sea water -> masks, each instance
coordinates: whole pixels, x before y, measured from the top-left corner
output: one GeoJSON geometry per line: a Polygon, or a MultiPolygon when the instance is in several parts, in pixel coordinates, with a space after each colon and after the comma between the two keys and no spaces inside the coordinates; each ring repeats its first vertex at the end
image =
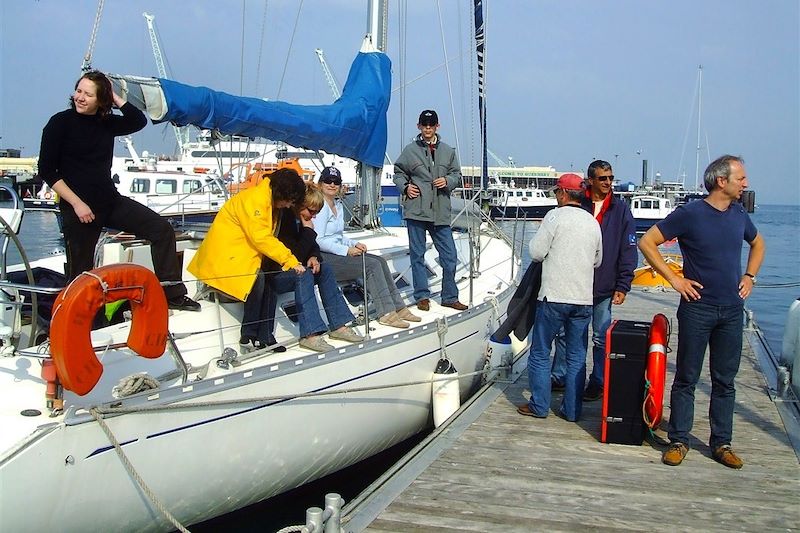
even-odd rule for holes
{"type": "MultiPolygon", "coordinates": [[[[758,275],[758,285],[745,305],[754,312],[756,321],[762,329],[772,350],[779,354],[788,307],[800,294],[800,206],[760,206],[751,218],[766,241],[767,251],[764,263],[758,275]]],[[[285,526],[304,523],[306,507],[323,506],[325,492],[339,492],[347,500],[355,497],[424,436],[420,435],[366,461],[322,479],[266,501],[192,527],[192,531],[215,531],[221,528],[234,529],[238,531],[273,531],[285,526]]],[[[54,213],[28,211],[25,215],[19,237],[30,261],[64,250],[54,213]]],[[[528,244],[539,226],[538,221],[502,221],[500,226],[515,242],[515,249],[523,255],[523,270],[530,261],[528,244]]],[[[20,263],[20,255],[13,243],[9,243],[8,265],[20,263]]],[[[743,265],[749,247],[744,244],[743,265]]],[[[677,249],[669,252],[679,253],[677,249]]]]}

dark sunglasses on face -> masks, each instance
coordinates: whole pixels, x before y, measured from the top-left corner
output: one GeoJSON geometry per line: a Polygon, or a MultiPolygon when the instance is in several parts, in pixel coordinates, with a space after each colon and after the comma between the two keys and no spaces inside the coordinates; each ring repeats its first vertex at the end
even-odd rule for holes
{"type": "Polygon", "coordinates": [[[597,176],[593,179],[595,179],[602,182],[608,181],[612,181],[614,180],[614,176],[612,175],[608,175],[610,176],[597,176]]]}
{"type": "Polygon", "coordinates": [[[341,178],[331,177],[325,177],[320,179],[321,184],[322,183],[329,184],[341,185],[342,181],[341,178]]]}
{"type": "Polygon", "coordinates": [[[320,210],[309,208],[311,207],[304,207],[309,213],[312,217],[313,216],[317,215],[320,211],[320,210]]]}

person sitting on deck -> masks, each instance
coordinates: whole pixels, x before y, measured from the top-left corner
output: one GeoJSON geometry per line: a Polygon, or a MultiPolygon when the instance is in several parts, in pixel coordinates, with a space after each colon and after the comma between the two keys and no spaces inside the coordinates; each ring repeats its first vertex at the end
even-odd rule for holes
{"type": "Polygon", "coordinates": [[[348,325],[354,318],[337,284],[333,270],[327,263],[322,262],[313,220],[324,204],[324,196],[317,185],[307,182],[304,202],[294,208],[279,209],[276,214],[278,226],[277,236],[306,267],[306,271],[298,276],[292,271],[282,272],[279,265],[272,259],[264,258],[261,269],[269,275],[264,301],[265,320],[255,325],[268,338],[273,338],[277,294],[294,291],[300,330],[300,346],[319,352],[325,352],[334,348],[321,337],[328,330],[320,314],[313,286],[318,287],[330,329],[329,338],[352,342],[359,342],[365,339],[348,325]]]}
{"type": "Polygon", "coordinates": [[[303,275],[305,268],[286,246],[275,236],[278,220],[274,215],[274,211],[303,201],[305,193],[305,184],[295,170],[281,168],[266,178],[257,186],[243,190],[229,199],[218,212],[205,238],[187,268],[195,277],[221,292],[244,302],[244,310],[241,340],[261,347],[275,343],[274,339],[250,337],[249,325],[263,318],[264,277],[260,269],[263,256],[271,258],[285,271],[291,270],[297,275],[303,275]]]}
{"type": "Polygon", "coordinates": [[[368,253],[365,243],[355,241],[344,236],[344,206],[337,196],[340,192],[342,181],[340,171],[334,167],[327,167],[322,171],[319,182],[325,200],[320,212],[314,220],[314,227],[317,233],[317,240],[325,262],[331,265],[338,281],[354,280],[362,277],[364,268],[366,272],[365,289],[377,308],[379,324],[400,328],[409,328],[409,321],[418,322],[422,319],[409,311],[399,293],[386,260],[380,256],[368,253]],[[366,265],[362,265],[361,255],[364,259],[366,265]]]}

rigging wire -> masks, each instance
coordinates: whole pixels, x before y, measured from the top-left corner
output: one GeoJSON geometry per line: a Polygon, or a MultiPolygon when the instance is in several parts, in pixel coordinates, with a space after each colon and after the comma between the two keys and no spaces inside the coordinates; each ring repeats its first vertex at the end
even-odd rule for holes
{"type": "Polygon", "coordinates": [[[240,91],[239,95],[243,97],[243,83],[244,61],[245,37],[246,9],[246,0],[242,0],[242,23],[241,36],[240,59],[240,91]]]}
{"type": "Polygon", "coordinates": [[[441,8],[440,0],[437,0],[436,4],[440,29],[440,34],[442,42],[442,46],[445,62],[445,67],[447,79],[448,91],[450,102],[450,108],[454,130],[455,146],[457,153],[460,153],[460,145],[456,120],[455,107],[454,109],[452,84],[450,71],[447,59],[447,53],[441,8]]]}
{"type": "Polygon", "coordinates": [[[300,0],[295,21],[290,40],[283,69],[281,76],[277,93],[276,99],[279,99],[281,94],[282,88],[286,73],[294,39],[298,28],[299,20],[304,1],[305,0],[300,0]]]}
{"type": "Polygon", "coordinates": [[[267,17],[268,0],[264,0],[264,6],[262,18],[261,31],[259,43],[257,64],[256,67],[256,73],[255,96],[259,96],[260,84],[260,71],[262,60],[265,32],[267,17]]]}

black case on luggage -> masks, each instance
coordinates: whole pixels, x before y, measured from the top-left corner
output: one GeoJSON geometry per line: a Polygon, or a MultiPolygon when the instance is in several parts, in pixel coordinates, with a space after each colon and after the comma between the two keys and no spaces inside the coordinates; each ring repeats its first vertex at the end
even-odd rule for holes
{"type": "Polygon", "coordinates": [[[601,442],[622,444],[641,445],[645,434],[645,426],[642,413],[642,407],[645,388],[645,372],[649,348],[650,322],[615,320],[607,330],[604,390],[602,413],[601,442]]]}

